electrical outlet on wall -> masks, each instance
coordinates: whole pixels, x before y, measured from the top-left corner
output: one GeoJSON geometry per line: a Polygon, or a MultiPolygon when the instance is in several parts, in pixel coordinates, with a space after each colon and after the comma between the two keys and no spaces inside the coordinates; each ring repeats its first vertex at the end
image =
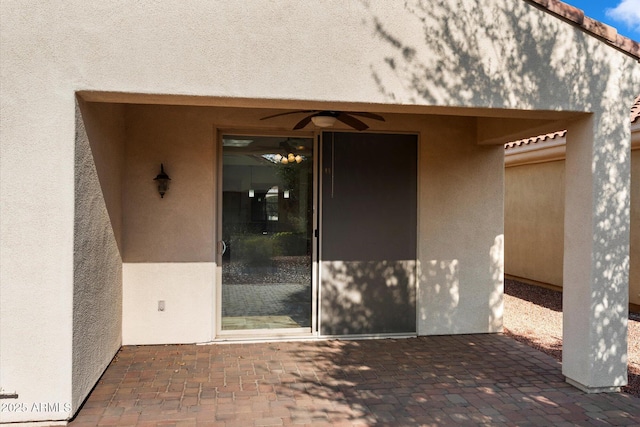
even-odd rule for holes
{"type": "Polygon", "coordinates": [[[161,312],[165,311],[165,301],[163,300],[159,300],[158,303],[158,311],[162,311],[161,312]]]}

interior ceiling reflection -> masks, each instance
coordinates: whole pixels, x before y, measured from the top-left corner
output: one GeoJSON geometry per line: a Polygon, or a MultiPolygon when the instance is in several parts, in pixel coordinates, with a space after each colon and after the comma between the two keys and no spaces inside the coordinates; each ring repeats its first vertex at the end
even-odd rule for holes
{"type": "Polygon", "coordinates": [[[223,138],[223,153],[225,157],[243,157],[245,164],[249,159],[247,155],[251,156],[251,164],[258,164],[264,162],[275,164],[299,164],[311,157],[313,148],[313,138],[307,138],[285,137],[261,136],[246,136],[228,135],[223,138]]]}

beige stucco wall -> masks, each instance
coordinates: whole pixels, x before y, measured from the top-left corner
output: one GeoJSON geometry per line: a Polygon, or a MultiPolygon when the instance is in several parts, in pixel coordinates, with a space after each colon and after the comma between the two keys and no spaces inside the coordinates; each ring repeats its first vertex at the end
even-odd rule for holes
{"type": "Polygon", "coordinates": [[[564,242],[564,161],[555,161],[547,163],[531,164],[505,168],[505,270],[506,274],[558,286],[562,285],[564,242]]]}
{"type": "Polygon", "coordinates": [[[123,224],[122,198],[124,170],[126,130],[125,125],[125,105],[108,103],[89,103],[78,99],[80,109],[82,114],[81,118],[91,147],[91,152],[102,192],[114,235],[121,253],[123,249],[122,232],[123,224]]]}
{"type": "MultiPolygon", "coordinates": [[[[630,242],[630,264],[629,287],[629,299],[632,304],[640,305],[640,141],[638,143],[639,148],[631,152],[631,219],[630,242]]],[[[640,126],[636,126],[638,130],[636,138],[640,140],[640,126]]]]}
{"type": "MultiPolygon", "coordinates": [[[[629,131],[621,124],[640,84],[640,71],[637,61],[524,1],[503,0],[454,2],[375,2],[259,1],[243,3],[203,0],[156,2],[80,1],[23,2],[7,0],[0,4],[0,152],[0,286],[0,387],[19,394],[21,402],[48,401],[72,402],[74,382],[90,383],[98,380],[92,368],[82,380],[73,378],[74,289],[76,206],[75,158],[76,91],[92,91],[195,96],[188,102],[288,108],[349,108],[394,113],[512,116],[534,115],[548,119],[567,118],[574,112],[591,112],[598,126],[587,129],[596,136],[586,153],[603,153],[596,169],[606,171],[616,161],[616,142],[624,141],[629,131]]],[[[628,201],[599,196],[599,190],[609,185],[605,175],[589,176],[592,158],[581,159],[588,189],[579,207],[585,236],[596,232],[599,245],[579,247],[570,272],[585,264],[590,277],[600,277],[609,269],[615,270],[621,285],[603,295],[587,288],[584,301],[593,314],[597,305],[589,295],[599,295],[619,302],[627,292],[623,264],[628,236],[623,231],[613,240],[595,226],[593,207],[615,205],[623,225],[629,221],[623,207],[628,201]],[[612,250],[618,255],[594,266],[591,255],[612,250]]],[[[595,349],[599,336],[624,331],[623,317],[592,331],[589,322],[580,318],[579,325],[589,331],[583,344],[595,349]]],[[[70,418],[72,410],[55,413],[1,413],[0,422],[70,418]]],[[[485,251],[491,272],[491,253],[500,253],[498,242],[487,241],[475,249],[485,251]]],[[[455,259],[453,254],[439,253],[424,261],[455,259]]],[[[156,159],[139,176],[156,175],[156,159]]],[[[628,164],[624,158],[616,171],[626,177],[628,164]]],[[[501,230],[496,229],[477,234],[480,241],[501,230]]],[[[470,166],[483,155],[471,152],[470,166]]],[[[605,359],[625,360],[623,353],[605,359]]],[[[589,285],[605,289],[594,278],[589,285]]],[[[431,203],[442,203],[433,193],[431,203]]],[[[285,127],[284,118],[273,125],[285,127]]],[[[624,179],[615,187],[624,190],[624,179]]],[[[606,369],[597,374],[607,379],[606,369]]]]}
{"type": "MultiPolygon", "coordinates": [[[[564,160],[545,161],[545,150],[543,145],[540,150],[517,153],[518,163],[512,166],[507,162],[505,173],[505,274],[558,287],[563,287],[564,219],[564,207],[565,167],[564,160]],[[527,155],[535,163],[527,164],[527,155]]],[[[629,302],[640,306],[640,203],[635,202],[640,199],[640,128],[635,124],[633,134],[634,144],[631,153],[630,224],[629,287],[629,302]]],[[[556,150],[550,148],[551,158],[557,158],[556,150]]]]}
{"type": "Polygon", "coordinates": [[[119,233],[122,213],[120,199],[124,141],[122,110],[119,106],[104,106],[104,114],[97,114],[87,108],[82,116],[78,108],[75,156],[74,284],[73,289],[73,336],[72,411],[77,410],[119,348],[122,342],[122,260],[116,237],[119,233]],[[91,138],[88,134],[87,128],[91,128],[91,138]],[[98,167],[102,173],[99,179],[98,167]]]}
{"type": "Polygon", "coordinates": [[[216,183],[214,170],[216,166],[214,152],[216,144],[214,124],[217,120],[215,110],[195,107],[145,106],[129,105],[126,111],[127,141],[125,157],[126,168],[124,177],[123,206],[124,263],[165,262],[214,262],[214,223],[213,218],[216,183]],[[168,193],[161,200],[154,178],[159,173],[161,162],[171,179],[168,193]]]}
{"type": "Polygon", "coordinates": [[[420,335],[498,332],[502,327],[503,255],[503,150],[498,146],[479,146],[473,143],[476,131],[474,119],[451,119],[433,118],[424,131],[420,162],[419,201],[419,265],[418,330],[420,335]]]}
{"type": "Polygon", "coordinates": [[[123,198],[124,284],[123,315],[123,344],[151,344],[205,342],[213,339],[215,296],[215,240],[216,219],[214,215],[216,191],[215,123],[220,123],[220,109],[199,107],[152,106],[128,105],[126,112],[127,143],[126,148],[123,198]],[[153,178],[160,172],[160,163],[164,163],[165,171],[171,178],[170,187],[164,198],[160,198],[153,178]],[[159,312],[157,303],[164,300],[165,310],[159,312]]]}
{"type": "MultiPolygon", "coordinates": [[[[254,124],[261,113],[235,109],[172,106],[132,105],[126,107],[126,170],[123,182],[124,240],[123,344],[143,344],[205,342],[215,338],[216,304],[215,258],[216,200],[216,128],[229,129],[254,124]],[[164,199],[160,199],[152,180],[162,162],[173,181],[164,199]],[[158,300],[165,301],[166,311],[158,311],[158,300]]],[[[475,118],[404,115],[392,115],[382,124],[373,124],[372,131],[416,132],[420,135],[419,182],[419,239],[418,256],[422,271],[418,294],[419,334],[489,332],[500,330],[502,311],[502,173],[502,146],[478,146],[475,139],[477,124],[475,118]],[[443,276],[440,265],[453,262],[456,266],[455,277],[443,276]]],[[[259,125],[269,132],[268,123],[259,125]]]]}
{"type": "Polygon", "coordinates": [[[194,343],[208,342],[214,339],[215,315],[215,264],[211,262],[150,263],[124,263],[123,268],[123,279],[124,283],[122,324],[123,328],[123,345],[194,343]],[[164,311],[158,311],[158,301],[164,301],[165,307],[164,311]]]}

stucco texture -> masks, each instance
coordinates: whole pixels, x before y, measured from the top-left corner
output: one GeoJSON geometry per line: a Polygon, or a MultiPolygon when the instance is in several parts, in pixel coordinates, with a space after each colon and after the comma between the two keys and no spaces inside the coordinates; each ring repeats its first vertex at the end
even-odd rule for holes
{"type": "Polygon", "coordinates": [[[423,148],[420,155],[419,216],[419,248],[418,331],[420,335],[497,332],[502,330],[503,256],[503,151],[495,146],[480,146],[473,143],[475,136],[475,119],[435,119],[425,130],[423,148]]]}
{"type": "Polygon", "coordinates": [[[630,302],[640,306],[640,149],[631,152],[631,162],[632,166],[631,175],[631,221],[630,244],[630,261],[629,284],[630,302]]]}
{"type": "MultiPolygon", "coordinates": [[[[216,285],[214,271],[216,212],[216,129],[233,129],[256,121],[267,113],[245,109],[217,107],[130,105],[125,107],[126,149],[123,188],[124,295],[123,310],[123,339],[125,344],[149,344],[210,341],[216,337],[216,285]],[[152,179],[162,161],[172,179],[171,186],[164,199],[158,195],[152,179]],[[157,305],[160,300],[165,301],[167,310],[160,312],[157,305]]],[[[476,120],[472,118],[387,114],[385,124],[374,124],[371,130],[400,131],[412,130],[419,134],[419,172],[419,206],[418,257],[421,265],[439,265],[455,256],[462,273],[451,280],[433,276],[433,267],[423,271],[421,281],[419,334],[493,332],[501,329],[502,303],[502,153],[502,146],[481,146],[476,144],[476,120]],[[465,172],[470,169],[475,170],[472,176],[465,172]],[[443,303],[444,294],[450,299],[443,303]]]]}
{"type": "Polygon", "coordinates": [[[557,286],[562,286],[562,279],[564,244],[564,160],[545,163],[524,165],[506,168],[505,177],[505,272],[510,275],[557,286]]]}
{"type": "MultiPolygon", "coordinates": [[[[564,202],[565,172],[564,159],[529,164],[524,160],[518,165],[505,168],[505,273],[528,281],[539,282],[543,285],[563,286],[564,224],[564,202]]],[[[630,220],[629,285],[629,303],[640,307],[640,203],[635,202],[640,199],[640,149],[636,148],[631,151],[630,220]]],[[[640,138],[640,134],[634,130],[634,138],[640,138]]]]}
{"type": "MultiPolygon", "coordinates": [[[[74,269],[73,304],[73,334],[72,413],[77,410],[95,384],[95,379],[100,376],[120,347],[122,340],[122,262],[114,230],[118,230],[119,220],[114,228],[112,218],[119,218],[121,214],[116,203],[109,214],[104,198],[84,122],[78,108],[77,121],[75,176],[74,269]]],[[[111,145],[102,149],[102,153],[109,153],[108,157],[118,159],[123,140],[109,132],[94,132],[93,146],[111,145]]],[[[120,169],[116,161],[112,161],[113,169],[103,171],[103,179],[118,188],[120,169]]],[[[118,126],[104,126],[109,129],[118,129],[118,126]]],[[[106,166],[109,162],[104,161],[97,163],[106,166]]],[[[118,121],[119,115],[109,115],[118,121]]]]}
{"type": "Polygon", "coordinates": [[[215,177],[216,159],[214,152],[216,146],[214,125],[221,122],[220,116],[221,110],[193,107],[157,106],[144,106],[128,105],[126,111],[126,132],[127,137],[123,195],[123,262],[213,262],[215,253],[214,236],[214,202],[217,190],[215,177]],[[159,173],[161,162],[171,179],[169,190],[164,198],[160,198],[154,178],[159,173]]]}
{"type": "MultiPolygon", "coordinates": [[[[583,365],[593,359],[598,360],[624,359],[624,353],[616,350],[626,346],[626,318],[627,303],[632,304],[631,308],[636,310],[640,301],[638,272],[640,268],[640,256],[637,238],[640,228],[638,217],[640,206],[636,201],[640,199],[638,166],[640,141],[638,123],[632,123],[631,148],[627,139],[620,146],[620,152],[614,156],[623,161],[630,159],[630,181],[620,173],[621,165],[613,163],[606,171],[609,182],[621,186],[617,189],[610,185],[599,190],[599,197],[608,197],[619,202],[630,199],[630,209],[608,210],[601,205],[597,206],[599,217],[596,228],[607,231],[612,241],[629,231],[629,254],[625,255],[610,247],[594,255],[598,266],[603,266],[599,260],[619,257],[618,267],[610,266],[597,276],[600,286],[585,286],[595,272],[583,268],[582,262],[575,259],[576,252],[566,252],[565,247],[573,245],[583,250],[606,243],[595,231],[592,236],[585,232],[587,225],[573,203],[595,202],[581,190],[576,198],[575,188],[569,198],[565,199],[565,188],[572,189],[579,182],[589,178],[588,165],[590,142],[589,129],[583,128],[594,124],[585,120],[571,135],[573,139],[567,149],[574,152],[568,171],[565,156],[565,139],[561,138],[549,144],[545,143],[525,149],[516,148],[506,161],[505,224],[506,245],[505,249],[506,273],[523,279],[564,288],[564,310],[576,309],[576,315],[565,318],[563,333],[568,344],[564,360],[574,357],[581,362],[565,364],[577,368],[587,375],[583,365]],[[591,318],[589,322],[598,330],[602,330],[602,323],[611,326],[617,323],[599,343],[591,355],[571,346],[584,338],[585,331],[575,319],[580,317],[591,318]],[[629,214],[629,223],[622,222],[618,212],[629,214]],[[566,253],[571,257],[567,263],[559,263],[566,253]],[[590,299],[594,302],[591,310],[584,310],[590,299]],[[576,165],[576,158],[583,158],[582,168],[576,165]],[[571,272],[571,265],[575,270],[565,278],[566,271],[571,272]],[[629,269],[627,278],[625,271],[627,264],[629,269]],[[628,289],[623,285],[628,279],[628,289]]],[[[594,158],[599,159],[607,155],[606,143],[594,158]]],[[[617,384],[624,384],[625,371],[620,370],[617,384]]]]}

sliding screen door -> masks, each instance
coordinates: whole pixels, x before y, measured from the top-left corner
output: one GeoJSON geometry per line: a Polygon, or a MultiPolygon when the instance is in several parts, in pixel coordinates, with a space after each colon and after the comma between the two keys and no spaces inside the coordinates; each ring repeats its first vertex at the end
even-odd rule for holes
{"type": "Polygon", "coordinates": [[[322,138],[322,158],[321,289],[321,333],[325,335],[343,335],[401,333],[412,333],[416,331],[416,297],[417,169],[417,136],[409,135],[324,132],[322,138]]]}

